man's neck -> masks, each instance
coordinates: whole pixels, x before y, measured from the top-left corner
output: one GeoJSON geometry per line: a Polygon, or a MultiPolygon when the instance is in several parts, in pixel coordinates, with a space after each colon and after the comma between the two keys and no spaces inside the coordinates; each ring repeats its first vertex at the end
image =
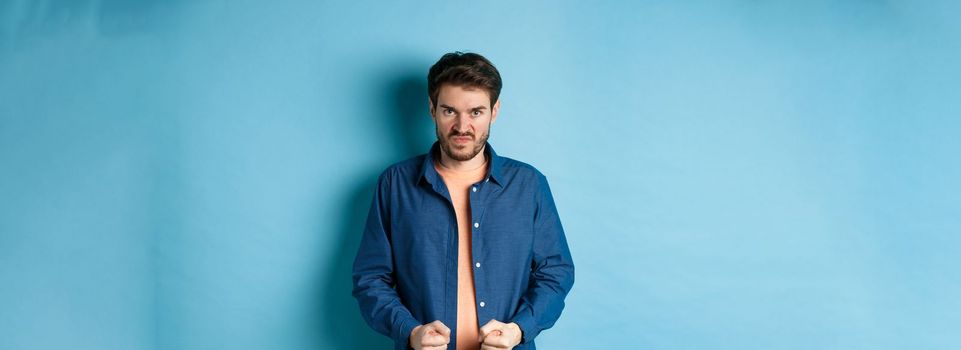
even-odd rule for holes
{"type": "Polygon", "coordinates": [[[447,169],[455,171],[470,171],[478,169],[486,164],[486,144],[476,156],[469,160],[463,161],[459,161],[449,157],[442,149],[439,153],[441,154],[440,161],[441,166],[447,169]]]}

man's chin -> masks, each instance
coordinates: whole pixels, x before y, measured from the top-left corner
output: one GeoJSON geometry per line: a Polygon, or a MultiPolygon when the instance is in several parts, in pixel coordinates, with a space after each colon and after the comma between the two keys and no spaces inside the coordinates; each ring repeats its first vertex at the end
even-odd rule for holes
{"type": "Polygon", "coordinates": [[[461,147],[454,146],[447,149],[447,153],[448,157],[458,161],[467,161],[473,159],[472,152],[472,148],[468,147],[461,146],[461,147]]]}
{"type": "Polygon", "coordinates": [[[459,161],[467,161],[473,158],[472,156],[471,158],[469,152],[456,152],[452,151],[448,156],[453,159],[459,161]]]}
{"type": "Polygon", "coordinates": [[[442,141],[442,148],[449,158],[459,161],[467,161],[472,159],[477,156],[480,152],[474,154],[474,151],[478,146],[476,142],[460,143],[461,144],[456,143],[451,140],[446,140],[447,142],[442,141]]]}

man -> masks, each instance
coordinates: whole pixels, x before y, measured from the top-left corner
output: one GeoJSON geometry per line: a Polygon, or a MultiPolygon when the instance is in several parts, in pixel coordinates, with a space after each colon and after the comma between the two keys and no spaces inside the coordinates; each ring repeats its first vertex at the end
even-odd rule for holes
{"type": "Polygon", "coordinates": [[[574,282],[573,262],[546,178],[532,166],[496,154],[488,142],[490,127],[496,119],[500,108],[499,96],[502,84],[499,71],[480,54],[455,52],[444,55],[428,72],[429,111],[436,127],[437,140],[428,153],[391,165],[380,175],[360,246],[353,267],[353,295],[357,299],[364,318],[373,329],[394,339],[396,349],[535,349],[534,338],[543,330],[552,327],[562,312],[564,301],[574,282]]]}

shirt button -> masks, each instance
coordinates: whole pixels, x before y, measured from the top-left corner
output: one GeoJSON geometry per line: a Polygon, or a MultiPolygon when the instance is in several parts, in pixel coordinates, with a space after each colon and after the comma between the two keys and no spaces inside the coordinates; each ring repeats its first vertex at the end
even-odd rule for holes
{"type": "Polygon", "coordinates": [[[480,304],[481,307],[485,307],[485,302],[481,301],[480,304]]]}
{"type": "Polygon", "coordinates": [[[488,182],[489,180],[489,178],[487,178],[486,177],[485,182],[488,182]]]}
{"type": "Polygon", "coordinates": [[[476,228],[480,227],[479,226],[479,223],[476,223],[475,221],[474,226],[476,228]]]}
{"type": "Polygon", "coordinates": [[[477,192],[477,187],[475,186],[476,187],[472,187],[472,191],[475,192],[477,192]]]}
{"type": "Polygon", "coordinates": [[[481,265],[478,261],[476,264],[475,262],[475,267],[479,268],[481,265]]]}

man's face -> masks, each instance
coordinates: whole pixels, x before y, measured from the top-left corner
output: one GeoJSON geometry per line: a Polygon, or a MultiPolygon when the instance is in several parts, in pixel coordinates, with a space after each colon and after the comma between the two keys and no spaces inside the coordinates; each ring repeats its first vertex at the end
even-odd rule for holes
{"type": "Polygon", "coordinates": [[[445,84],[439,87],[436,106],[430,101],[430,111],[436,126],[436,133],[441,149],[449,157],[458,161],[466,161],[472,159],[481,152],[489,136],[490,127],[496,118],[500,104],[499,100],[491,107],[490,102],[490,97],[484,89],[445,84]]]}

